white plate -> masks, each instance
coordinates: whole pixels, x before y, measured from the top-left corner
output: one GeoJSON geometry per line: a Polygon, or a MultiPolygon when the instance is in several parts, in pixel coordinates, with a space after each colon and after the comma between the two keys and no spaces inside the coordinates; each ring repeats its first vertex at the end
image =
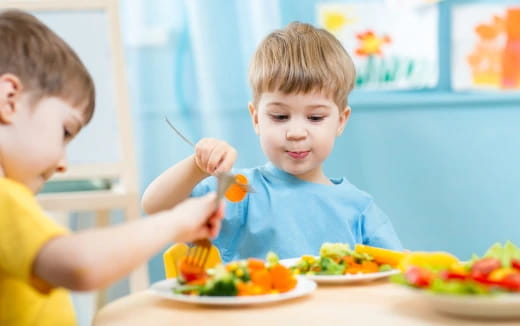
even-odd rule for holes
{"type": "MultiPolygon", "coordinates": [[[[355,283],[372,281],[380,279],[386,278],[392,275],[399,274],[401,271],[393,269],[393,270],[383,272],[367,273],[352,274],[336,275],[302,275],[308,278],[321,284],[328,284],[351,283],[355,283]]],[[[280,263],[287,267],[294,266],[300,258],[292,258],[280,260],[280,263]]]]}
{"type": "Polygon", "coordinates": [[[262,304],[286,300],[307,295],[311,293],[315,290],[317,285],[314,281],[301,277],[297,277],[297,284],[295,288],[290,291],[284,293],[253,296],[202,296],[179,294],[173,293],[173,288],[178,285],[177,279],[167,279],[153,284],[150,289],[153,293],[162,297],[176,301],[207,305],[217,305],[236,306],[245,305],[262,304]]]}
{"type": "Polygon", "coordinates": [[[435,310],[442,313],[463,317],[484,318],[520,318],[520,294],[501,294],[493,296],[461,295],[457,295],[441,294],[423,290],[410,288],[413,292],[418,294],[424,300],[435,310]]]}

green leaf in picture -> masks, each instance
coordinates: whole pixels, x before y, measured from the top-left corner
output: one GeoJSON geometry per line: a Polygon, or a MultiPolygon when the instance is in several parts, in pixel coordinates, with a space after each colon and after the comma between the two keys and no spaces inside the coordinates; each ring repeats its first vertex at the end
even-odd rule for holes
{"type": "Polygon", "coordinates": [[[413,60],[410,60],[408,63],[406,75],[408,77],[410,77],[414,71],[414,64],[413,60]]]}

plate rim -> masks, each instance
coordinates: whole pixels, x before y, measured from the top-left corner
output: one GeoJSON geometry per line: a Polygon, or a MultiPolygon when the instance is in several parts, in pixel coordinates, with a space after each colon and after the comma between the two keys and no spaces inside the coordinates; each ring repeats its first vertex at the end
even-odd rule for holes
{"type": "Polygon", "coordinates": [[[514,294],[506,293],[489,296],[477,295],[459,295],[438,293],[405,285],[400,286],[406,288],[412,293],[426,302],[432,309],[445,314],[456,316],[478,318],[520,318],[520,294],[514,294]]]}
{"type": "Polygon", "coordinates": [[[317,286],[316,282],[305,277],[297,276],[297,284],[295,288],[287,292],[275,294],[270,294],[251,296],[245,296],[241,297],[235,296],[200,296],[194,295],[176,294],[171,291],[174,285],[178,284],[177,279],[174,278],[162,280],[154,283],[147,289],[157,296],[179,302],[207,305],[228,306],[255,305],[272,303],[306,296],[312,293],[316,290],[317,286]]]}

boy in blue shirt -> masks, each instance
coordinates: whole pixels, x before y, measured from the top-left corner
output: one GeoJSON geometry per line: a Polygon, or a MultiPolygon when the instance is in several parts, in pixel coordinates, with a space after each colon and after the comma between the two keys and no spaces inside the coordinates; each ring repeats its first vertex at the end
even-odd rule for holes
{"type": "MultiPolygon", "coordinates": [[[[264,257],[269,250],[273,250],[282,258],[296,257],[306,254],[317,255],[323,242],[360,243],[397,250],[402,247],[389,219],[376,205],[372,197],[356,188],[344,178],[332,179],[325,175],[322,165],[331,152],[336,138],[342,134],[350,114],[347,98],[355,83],[355,68],[350,57],[337,39],[327,31],[303,23],[292,23],[284,29],[276,31],[267,36],[259,46],[251,62],[249,79],[253,92],[253,101],[248,105],[252,121],[263,151],[271,162],[257,168],[235,171],[245,175],[257,193],[248,195],[244,200],[228,205],[221,232],[215,241],[225,262],[248,257],[264,257]]],[[[199,196],[215,189],[215,178],[206,177],[230,171],[237,157],[237,151],[224,141],[207,138],[196,143],[195,153],[168,169],[147,188],[143,198],[143,208],[149,214],[172,206],[189,196],[199,196]]]]}

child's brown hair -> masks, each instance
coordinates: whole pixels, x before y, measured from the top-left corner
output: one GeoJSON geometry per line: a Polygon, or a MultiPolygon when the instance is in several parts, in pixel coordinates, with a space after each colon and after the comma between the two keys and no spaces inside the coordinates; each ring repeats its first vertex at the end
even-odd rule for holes
{"type": "Polygon", "coordinates": [[[287,94],[292,93],[306,93],[314,91],[325,92],[326,95],[331,97],[341,110],[347,106],[347,98],[354,86],[356,77],[355,68],[351,58],[339,41],[328,31],[316,28],[309,24],[294,22],[283,29],[272,32],[259,45],[250,64],[249,79],[253,94],[253,100],[256,105],[263,92],[280,91],[287,94]]]}
{"type": "Polygon", "coordinates": [[[16,10],[8,10],[0,13],[0,75],[11,73],[20,79],[25,91],[31,95],[31,100],[36,102],[44,97],[53,96],[59,97],[75,107],[81,108],[87,122],[91,119],[94,111],[95,101],[95,90],[93,80],[86,68],[72,48],[56,34],[35,17],[22,11],[16,10]]]}

